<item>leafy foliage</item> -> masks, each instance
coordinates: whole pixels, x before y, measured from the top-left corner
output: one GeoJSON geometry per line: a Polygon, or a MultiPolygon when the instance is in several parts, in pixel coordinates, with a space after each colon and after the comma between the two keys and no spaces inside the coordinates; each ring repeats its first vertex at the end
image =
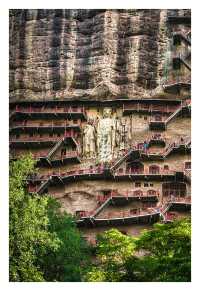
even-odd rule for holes
{"type": "Polygon", "coordinates": [[[97,247],[97,256],[98,260],[88,273],[86,277],[88,281],[106,281],[110,282],[121,281],[127,282],[129,281],[150,282],[154,281],[159,282],[186,282],[191,280],[191,225],[189,219],[183,219],[170,224],[156,224],[152,230],[146,231],[136,239],[126,236],[115,230],[108,231],[101,235],[97,247]]]}
{"type": "Polygon", "coordinates": [[[121,281],[124,275],[125,270],[124,266],[124,262],[133,255],[135,246],[134,238],[124,235],[116,229],[112,229],[98,236],[97,257],[97,262],[98,262],[97,266],[93,266],[91,270],[88,273],[86,279],[89,281],[97,282],[102,281],[114,282],[121,281]]]}
{"type": "Polygon", "coordinates": [[[9,229],[10,237],[9,251],[10,261],[10,281],[81,281],[82,260],[86,258],[87,246],[83,240],[73,221],[72,217],[65,213],[60,213],[60,205],[52,198],[48,196],[39,196],[36,194],[31,196],[26,190],[25,183],[27,175],[34,171],[34,162],[30,156],[26,156],[19,160],[10,164],[10,178],[9,185],[10,189],[9,210],[10,225],[9,229]]]}
{"type": "MultiPolygon", "coordinates": [[[[168,224],[155,224],[153,231],[145,231],[139,239],[136,244],[137,245],[136,250],[144,251],[144,254],[137,263],[137,276],[140,281],[147,281],[170,282],[184,282],[191,281],[191,222],[187,218],[182,220],[178,220],[172,223],[168,224]]],[[[130,268],[130,262],[129,265],[130,268]]]]}
{"type": "Polygon", "coordinates": [[[56,233],[57,237],[59,238],[60,242],[59,248],[52,251],[51,248],[46,248],[47,256],[39,256],[40,260],[38,262],[44,272],[44,276],[47,281],[60,281],[64,282],[71,281],[71,282],[82,281],[82,275],[86,270],[89,263],[89,249],[86,243],[81,236],[79,231],[77,229],[75,223],[69,215],[65,212],[61,213],[60,210],[60,203],[51,198],[50,197],[48,208],[49,225],[48,229],[50,233],[56,233]]]}
{"type": "Polygon", "coordinates": [[[30,156],[29,157],[25,157],[21,160],[11,163],[10,168],[9,193],[9,213],[10,223],[9,234],[10,242],[9,246],[10,264],[10,281],[44,281],[43,275],[39,268],[35,264],[35,250],[38,245],[41,245],[44,249],[46,244],[48,244],[52,247],[57,247],[57,242],[55,238],[46,231],[48,224],[47,214],[46,210],[47,204],[47,198],[41,198],[37,196],[33,197],[29,196],[25,189],[25,178],[29,173],[33,172],[34,164],[30,156]]]}

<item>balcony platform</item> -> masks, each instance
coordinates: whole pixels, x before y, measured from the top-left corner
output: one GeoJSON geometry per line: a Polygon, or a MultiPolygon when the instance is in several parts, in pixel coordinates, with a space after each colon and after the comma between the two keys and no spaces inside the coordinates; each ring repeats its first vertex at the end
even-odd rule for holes
{"type": "MultiPolygon", "coordinates": [[[[11,137],[9,142],[10,148],[32,148],[49,147],[55,145],[60,139],[60,137],[53,138],[46,138],[32,137],[28,138],[28,137],[25,139],[13,139],[11,137]]],[[[65,142],[70,144],[76,147],[78,145],[74,137],[70,136],[66,137],[65,135],[65,142]]]]}
{"type": "Polygon", "coordinates": [[[55,132],[59,133],[63,133],[66,131],[70,130],[74,130],[80,132],[80,125],[75,125],[77,124],[72,125],[64,126],[66,125],[61,125],[57,126],[49,124],[50,125],[42,125],[44,126],[36,125],[30,125],[24,126],[22,123],[21,125],[17,125],[11,126],[10,130],[9,130],[11,134],[22,133],[51,133],[55,132]]]}
{"type": "Polygon", "coordinates": [[[78,119],[85,120],[87,119],[85,111],[81,108],[77,109],[77,110],[60,108],[61,109],[52,109],[30,108],[16,108],[12,110],[10,114],[12,114],[12,119],[23,120],[28,118],[33,120],[38,119],[69,119],[69,120],[73,119],[77,120],[78,119]]]}
{"type": "Polygon", "coordinates": [[[93,227],[112,226],[129,225],[140,224],[138,225],[152,224],[160,220],[160,213],[158,212],[154,212],[156,213],[138,215],[126,217],[112,218],[94,218],[90,217],[90,218],[83,217],[83,218],[76,221],[78,227],[93,227]]]}

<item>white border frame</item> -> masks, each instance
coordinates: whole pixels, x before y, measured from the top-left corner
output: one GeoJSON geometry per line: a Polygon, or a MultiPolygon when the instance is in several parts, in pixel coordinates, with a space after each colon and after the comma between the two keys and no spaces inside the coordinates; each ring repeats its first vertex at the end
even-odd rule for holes
{"type": "Polygon", "coordinates": [[[200,121],[198,118],[200,107],[200,101],[198,81],[195,83],[195,75],[197,79],[198,74],[200,54],[199,41],[200,37],[199,28],[199,21],[200,15],[198,7],[198,1],[190,0],[192,1],[180,0],[181,1],[142,0],[138,1],[128,0],[119,1],[115,0],[102,0],[97,3],[93,0],[82,0],[69,2],[65,0],[49,1],[51,0],[43,1],[34,0],[26,1],[7,1],[1,3],[0,15],[1,39],[1,71],[1,112],[0,116],[1,120],[1,134],[0,151],[1,155],[0,196],[0,264],[1,268],[0,273],[0,286],[2,291],[11,290],[63,290],[67,288],[73,288],[86,290],[103,289],[113,288],[131,290],[135,288],[138,290],[163,290],[185,290],[189,287],[193,290],[197,289],[199,278],[198,266],[199,262],[198,253],[199,255],[199,218],[198,213],[200,204],[199,197],[200,197],[198,180],[199,178],[199,154],[200,136],[198,128],[200,121]],[[60,8],[71,9],[80,8],[84,9],[101,8],[126,9],[130,8],[141,9],[181,9],[192,8],[192,97],[192,132],[192,158],[194,155],[196,159],[192,159],[192,215],[193,219],[192,259],[192,283],[98,283],[9,283],[8,278],[8,169],[8,150],[9,146],[8,139],[8,122],[9,118],[8,103],[8,63],[9,59],[8,42],[8,9],[39,9],[53,9],[60,8]]]}

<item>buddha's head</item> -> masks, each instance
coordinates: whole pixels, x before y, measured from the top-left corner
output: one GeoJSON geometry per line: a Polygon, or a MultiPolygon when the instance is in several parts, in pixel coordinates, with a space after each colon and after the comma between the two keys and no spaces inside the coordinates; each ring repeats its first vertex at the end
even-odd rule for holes
{"type": "Polygon", "coordinates": [[[103,111],[103,116],[104,118],[108,118],[111,117],[112,113],[112,109],[110,108],[104,108],[103,111]]]}

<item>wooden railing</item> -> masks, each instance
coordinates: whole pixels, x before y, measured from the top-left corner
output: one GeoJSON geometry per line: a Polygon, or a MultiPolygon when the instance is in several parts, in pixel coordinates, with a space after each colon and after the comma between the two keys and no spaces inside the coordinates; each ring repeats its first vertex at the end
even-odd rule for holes
{"type": "Polygon", "coordinates": [[[85,114],[85,110],[84,107],[59,107],[55,106],[54,108],[37,107],[33,107],[31,106],[27,108],[28,107],[24,107],[16,105],[14,112],[29,113],[73,113],[71,114],[77,113],[81,113],[85,114]]]}
{"type": "Polygon", "coordinates": [[[28,188],[28,192],[33,193],[37,193],[38,187],[38,185],[29,185],[28,188]]]}
{"type": "Polygon", "coordinates": [[[123,111],[130,110],[135,110],[140,111],[147,110],[148,112],[152,112],[152,111],[156,112],[157,111],[161,112],[166,113],[174,112],[179,106],[180,105],[167,105],[149,104],[144,104],[138,103],[136,104],[124,104],[123,107],[123,111]]]}
{"type": "Polygon", "coordinates": [[[102,195],[98,195],[97,197],[97,201],[101,203],[103,203],[107,200],[116,197],[122,197],[126,198],[131,197],[140,197],[138,198],[145,197],[155,197],[153,196],[159,197],[160,194],[159,191],[155,190],[151,190],[145,191],[138,190],[120,191],[120,194],[116,189],[115,191],[111,191],[111,193],[104,196],[102,195]]]}
{"type": "MultiPolygon", "coordinates": [[[[66,154],[61,155],[61,153],[59,154],[55,154],[51,160],[53,160],[60,159],[58,160],[64,159],[76,157],[80,156],[79,155],[78,151],[69,151],[71,152],[66,152],[66,154]]],[[[42,157],[47,158],[48,154],[49,154],[49,150],[45,150],[43,151],[31,152],[32,155],[34,159],[36,159],[42,157]]],[[[12,157],[14,158],[18,158],[26,153],[13,153],[12,157]]]]}
{"type": "Polygon", "coordinates": [[[147,138],[145,143],[136,143],[132,144],[130,148],[128,148],[116,158],[114,159],[110,165],[111,169],[112,170],[116,169],[126,158],[128,155],[134,151],[139,151],[141,154],[146,155],[149,157],[152,155],[155,156],[160,156],[164,158],[170,153],[173,149],[178,148],[182,145],[188,146],[189,143],[191,139],[191,137],[187,137],[181,138],[178,140],[167,145],[163,150],[158,153],[158,152],[153,153],[150,146],[149,148],[149,143],[153,140],[159,140],[164,143],[167,144],[167,139],[166,141],[165,135],[158,134],[156,138],[156,135],[155,135],[149,138],[147,138]]]}
{"type": "Polygon", "coordinates": [[[48,153],[48,151],[38,151],[40,152],[32,153],[34,159],[35,157],[35,159],[41,157],[46,157],[48,153]]]}
{"type": "Polygon", "coordinates": [[[95,167],[91,169],[90,168],[82,169],[77,169],[69,171],[63,172],[60,171],[60,170],[57,172],[54,171],[48,174],[48,176],[57,176],[61,177],[74,176],[87,175],[98,174],[102,174],[104,171],[104,167],[95,167]]]}
{"type": "Polygon", "coordinates": [[[164,198],[164,201],[163,199],[162,204],[160,208],[160,212],[163,216],[164,220],[168,220],[168,216],[169,212],[168,211],[173,204],[174,203],[189,204],[191,204],[191,196],[187,196],[185,197],[172,197],[164,198]]]}
{"type": "MultiPolygon", "coordinates": [[[[154,214],[160,213],[158,212],[160,211],[154,208],[146,208],[145,210],[140,208],[138,208],[138,209],[134,211],[132,210],[127,210],[115,211],[104,213],[102,213],[98,214],[98,219],[108,219],[125,218],[129,218],[133,217],[149,215],[154,214]]],[[[77,218],[87,218],[91,217],[92,218],[95,212],[96,211],[81,211],[80,213],[79,211],[77,218]]]]}
{"type": "Polygon", "coordinates": [[[172,221],[176,219],[177,218],[177,214],[168,212],[167,211],[164,215],[164,220],[167,221],[172,221]]]}
{"type": "Polygon", "coordinates": [[[152,116],[150,120],[150,122],[163,122],[167,124],[168,122],[169,121],[174,117],[181,111],[183,106],[181,105],[180,105],[176,108],[177,109],[170,114],[171,115],[165,116],[161,115],[159,116],[152,116]]]}
{"type": "Polygon", "coordinates": [[[162,168],[158,166],[159,167],[154,169],[156,170],[146,169],[142,170],[132,169],[127,170],[127,169],[122,168],[116,171],[114,175],[116,176],[131,175],[174,175],[174,171],[162,169],[162,168]]]}
{"type": "Polygon", "coordinates": [[[179,202],[184,203],[188,204],[186,203],[191,203],[191,196],[188,196],[184,197],[170,197],[164,198],[163,202],[166,203],[174,203],[179,202]]]}
{"type": "Polygon", "coordinates": [[[140,209],[134,210],[136,211],[130,210],[126,210],[116,211],[112,211],[105,213],[103,213],[103,212],[98,215],[98,219],[108,219],[125,218],[129,218],[133,217],[142,216],[153,214],[159,213],[153,208],[148,208],[144,210],[139,208],[140,209]]]}
{"type": "MultiPolygon", "coordinates": [[[[44,141],[42,142],[49,141],[56,141],[60,140],[61,137],[57,135],[55,136],[42,136],[38,135],[28,136],[29,135],[17,138],[13,136],[10,137],[10,142],[37,142],[44,141]]],[[[76,138],[78,137],[78,133],[75,131],[71,129],[69,131],[65,131],[63,138],[76,138]]]]}
{"type": "Polygon", "coordinates": [[[11,128],[18,127],[27,128],[31,127],[30,128],[34,127],[38,128],[53,127],[51,128],[62,127],[67,128],[76,127],[80,126],[81,123],[80,120],[75,123],[69,123],[64,121],[59,123],[51,122],[34,122],[26,121],[28,122],[22,121],[16,121],[11,127],[11,128]]]}
{"type": "Polygon", "coordinates": [[[25,136],[21,138],[11,137],[10,138],[10,142],[33,142],[48,141],[56,141],[60,138],[58,136],[54,137],[54,136],[51,137],[47,136],[43,137],[45,136],[40,137],[42,136],[31,136],[33,137],[27,136],[25,136]]]}
{"type": "Polygon", "coordinates": [[[71,152],[66,152],[66,154],[61,154],[61,153],[53,155],[52,161],[53,160],[60,159],[58,160],[62,159],[66,159],[69,158],[78,157],[79,155],[78,151],[69,151],[71,152]]]}

